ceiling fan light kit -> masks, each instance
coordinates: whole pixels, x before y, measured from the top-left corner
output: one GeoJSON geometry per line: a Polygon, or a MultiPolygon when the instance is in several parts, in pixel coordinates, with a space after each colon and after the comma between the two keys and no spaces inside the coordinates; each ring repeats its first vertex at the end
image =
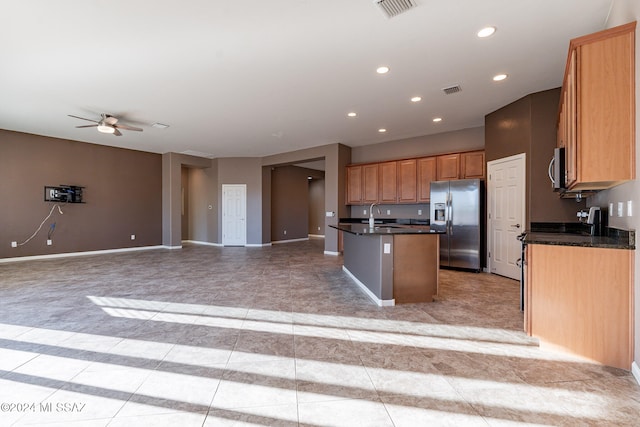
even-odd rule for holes
{"type": "Polygon", "coordinates": [[[112,134],[115,132],[115,128],[114,127],[107,124],[101,123],[97,126],[97,130],[102,133],[105,133],[112,134]]]}

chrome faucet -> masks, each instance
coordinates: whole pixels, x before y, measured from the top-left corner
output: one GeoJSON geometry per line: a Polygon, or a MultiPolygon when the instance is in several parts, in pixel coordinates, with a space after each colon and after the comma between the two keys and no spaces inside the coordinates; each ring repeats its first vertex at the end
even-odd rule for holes
{"type": "MultiPolygon", "coordinates": [[[[373,207],[378,205],[378,203],[375,203],[375,202],[370,205],[370,211],[369,209],[370,214],[369,219],[369,226],[370,228],[374,228],[375,222],[373,211],[373,207]]],[[[377,208],[378,214],[380,214],[380,210],[381,209],[377,208]]]]}

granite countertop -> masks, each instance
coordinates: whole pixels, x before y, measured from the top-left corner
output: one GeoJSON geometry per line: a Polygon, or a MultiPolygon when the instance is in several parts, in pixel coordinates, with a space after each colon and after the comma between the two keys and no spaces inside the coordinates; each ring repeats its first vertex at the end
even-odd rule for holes
{"type": "Polygon", "coordinates": [[[424,226],[420,228],[417,226],[390,224],[380,224],[371,229],[368,224],[356,223],[342,223],[337,225],[330,225],[330,227],[349,233],[357,235],[379,235],[402,234],[444,234],[444,232],[433,231],[424,226]]]}
{"type": "Polygon", "coordinates": [[[557,245],[601,248],[624,249],[631,250],[635,250],[635,231],[629,231],[612,228],[608,228],[605,236],[593,236],[586,234],[566,232],[552,232],[548,228],[543,231],[534,231],[537,229],[532,227],[532,231],[526,232],[523,242],[529,244],[557,245]]]}

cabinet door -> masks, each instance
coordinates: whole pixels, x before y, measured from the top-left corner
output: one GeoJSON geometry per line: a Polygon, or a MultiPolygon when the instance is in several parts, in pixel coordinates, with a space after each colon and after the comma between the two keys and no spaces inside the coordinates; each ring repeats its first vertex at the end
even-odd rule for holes
{"type": "Polygon", "coordinates": [[[484,151],[474,152],[462,153],[461,158],[461,162],[462,178],[469,179],[474,179],[476,178],[481,179],[485,179],[485,160],[484,151]]]}
{"type": "Polygon", "coordinates": [[[398,173],[398,203],[417,203],[417,164],[416,159],[397,161],[398,173]]]}
{"type": "Polygon", "coordinates": [[[379,180],[379,203],[397,203],[397,161],[392,161],[378,164],[379,180]]]}
{"type": "Polygon", "coordinates": [[[430,202],[430,187],[431,181],[435,181],[437,179],[436,172],[436,157],[430,157],[428,158],[422,158],[417,160],[418,174],[418,195],[417,193],[418,202],[430,202]]]}
{"type": "Polygon", "coordinates": [[[460,156],[461,155],[458,153],[440,156],[437,157],[437,180],[452,180],[459,179],[460,175],[460,156]]]}
{"type": "Polygon", "coordinates": [[[362,189],[363,193],[362,202],[365,203],[374,203],[378,202],[378,164],[370,164],[368,165],[363,165],[362,167],[363,185],[362,189]]]}
{"type": "Polygon", "coordinates": [[[577,113],[576,109],[577,105],[576,78],[576,61],[577,53],[574,49],[571,56],[566,83],[566,88],[563,102],[564,106],[562,114],[563,128],[565,148],[565,186],[570,187],[576,182],[577,176],[577,138],[576,127],[577,113]]]}
{"type": "Polygon", "coordinates": [[[634,43],[635,35],[632,30],[603,39],[599,39],[581,46],[577,50],[576,66],[577,122],[576,181],[582,183],[610,182],[609,186],[635,178],[635,133],[634,129],[635,119],[634,43]]]}
{"type": "Polygon", "coordinates": [[[362,204],[362,166],[347,166],[346,173],[347,171],[346,182],[347,204],[362,204]]]}

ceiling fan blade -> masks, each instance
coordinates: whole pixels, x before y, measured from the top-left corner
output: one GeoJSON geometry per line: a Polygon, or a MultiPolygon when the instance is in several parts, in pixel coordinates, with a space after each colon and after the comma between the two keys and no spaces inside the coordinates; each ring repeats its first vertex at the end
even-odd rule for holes
{"type": "Polygon", "coordinates": [[[79,119],[89,121],[96,123],[98,123],[98,121],[77,116],[73,115],[67,115],[70,117],[79,119]]]}
{"type": "Polygon", "coordinates": [[[86,125],[76,126],[76,128],[80,128],[97,127],[98,125],[99,124],[95,124],[91,125],[86,125]]]}
{"type": "Polygon", "coordinates": [[[116,124],[118,125],[114,125],[114,127],[127,130],[133,131],[137,131],[141,132],[144,130],[141,128],[139,128],[122,124],[116,124]]]}
{"type": "Polygon", "coordinates": [[[122,134],[118,129],[114,127],[114,130],[113,135],[118,136],[122,136],[122,134]]]}

